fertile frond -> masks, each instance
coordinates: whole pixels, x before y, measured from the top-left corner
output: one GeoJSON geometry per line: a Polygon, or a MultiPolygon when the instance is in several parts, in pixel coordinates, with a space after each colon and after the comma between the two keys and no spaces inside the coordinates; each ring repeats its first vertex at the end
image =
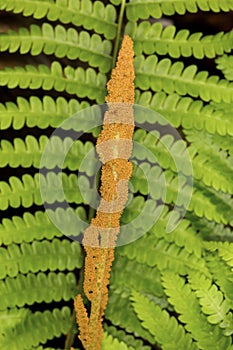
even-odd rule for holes
{"type": "Polygon", "coordinates": [[[101,349],[104,350],[113,350],[117,349],[122,350],[134,350],[131,346],[127,346],[127,344],[126,343],[122,341],[120,342],[118,339],[114,338],[110,335],[107,335],[106,332],[103,340],[101,349]]]}
{"type": "Polygon", "coordinates": [[[55,201],[62,202],[66,199],[70,202],[82,203],[83,199],[79,188],[77,184],[85,186],[85,190],[91,194],[91,191],[89,181],[85,176],[80,176],[78,183],[77,175],[73,174],[67,175],[63,173],[56,174],[55,172],[50,172],[46,176],[36,173],[34,177],[28,174],[23,175],[21,180],[17,177],[13,176],[9,178],[9,183],[5,182],[0,182],[0,191],[1,195],[0,200],[0,209],[5,210],[10,206],[14,208],[21,206],[28,208],[34,203],[37,205],[42,205],[43,203],[41,195],[41,188],[46,188],[43,200],[49,203],[54,203],[55,201]]]}
{"type": "Polygon", "coordinates": [[[109,5],[105,6],[101,1],[79,0],[26,0],[0,0],[0,10],[11,11],[15,13],[21,13],[25,16],[32,16],[37,19],[41,19],[45,17],[50,21],[59,21],[65,24],[71,23],[77,26],[83,26],[86,30],[94,29],[97,33],[102,34],[108,39],[112,39],[115,37],[117,25],[115,22],[116,18],[116,11],[113,5],[109,5]]]}
{"type": "Polygon", "coordinates": [[[181,56],[186,57],[190,57],[192,56],[199,59],[206,57],[211,58],[224,54],[224,52],[230,52],[233,47],[233,31],[228,33],[220,32],[214,35],[203,36],[203,33],[197,32],[190,34],[189,30],[183,29],[176,32],[176,26],[168,26],[163,29],[162,23],[155,23],[151,25],[149,22],[145,21],[138,25],[133,22],[128,22],[125,30],[134,40],[134,44],[135,54],[138,55],[144,53],[148,55],[155,54],[164,55],[168,55],[174,58],[178,58],[181,56]]]}
{"type": "Polygon", "coordinates": [[[216,12],[233,10],[233,4],[232,0],[181,0],[177,1],[163,0],[131,0],[127,5],[127,16],[129,20],[134,21],[138,20],[139,18],[146,19],[151,16],[155,18],[159,18],[164,15],[169,16],[176,14],[182,15],[186,12],[196,13],[199,9],[203,11],[211,11],[216,12]]]}
{"type": "Polygon", "coordinates": [[[61,241],[56,239],[50,242],[45,240],[41,242],[35,241],[30,244],[28,243],[23,243],[19,245],[14,244],[10,245],[6,248],[0,247],[1,256],[0,261],[0,278],[2,279],[7,276],[14,277],[19,273],[25,274],[31,272],[48,271],[46,270],[54,271],[58,269],[62,271],[67,269],[72,270],[75,268],[80,268],[82,265],[81,246],[76,242],[71,242],[68,240],[61,241]]]}
{"type": "Polygon", "coordinates": [[[133,306],[136,313],[138,317],[142,322],[143,327],[149,330],[151,334],[155,337],[156,341],[161,345],[162,349],[169,350],[173,348],[175,343],[178,349],[183,350],[197,350],[198,348],[196,344],[192,340],[189,334],[185,332],[184,328],[180,325],[174,317],[170,317],[167,311],[163,310],[157,305],[146,297],[136,292],[133,292],[131,300],[133,301],[133,306]]]}
{"type": "Polygon", "coordinates": [[[24,28],[20,28],[18,32],[10,30],[7,34],[1,33],[0,36],[0,52],[8,51],[11,53],[18,51],[22,54],[31,53],[32,57],[43,53],[47,55],[54,55],[58,58],[66,57],[72,60],[79,58],[81,61],[88,62],[90,66],[99,68],[100,72],[105,73],[109,71],[111,67],[111,52],[112,46],[110,40],[102,40],[100,36],[96,34],[91,35],[85,31],[78,32],[76,29],[72,28],[67,29],[60,25],[54,27],[48,23],[43,23],[41,27],[36,25],[31,25],[30,29],[24,28]]]}
{"type": "Polygon", "coordinates": [[[233,84],[224,79],[220,80],[218,76],[209,76],[208,71],[203,71],[197,72],[197,66],[191,65],[185,68],[184,63],[178,61],[173,64],[170,59],[166,58],[159,61],[157,56],[153,55],[146,58],[142,55],[135,58],[135,71],[136,73],[135,86],[143,90],[151,89],[156,92],[163,91],[170,94],[175,92],[182,96],[187,94],[193,97],[201,97],[204,101],[208,101],[212,100],[216,102],[220,102],[223,101],[228,103],[233,101],[233,84]]]}
{"type": "Polygon", "coordinates": [[[74,273],[67,273],[69,274],[51,272],[48,274],[40,273],[36,275],[32,273],[27,274],[26,276],[20,274],[13,278],[8,277],[4,281],[0,281],[0,296],[1,298],[0,311],[8,308],[21,307],[26,304],[31,305],[36,302],[36,303],[56,301],[66,300],[66,301],[74,297],[76,293],[76,279],[74,273]]]}
{"type": "MultiPolygon", "coordinates": [[[[9,349],[9,347],[13,350],[18,350],[31,349],[35,346],[46,343],[47,340],[57,337],[67,333],[70,327],[70,310],[68,307],[64,307],[60,310],[55,308],[53,311],[37,312],[34,313],[28,312],[24,318],[19,320],[21,321],[14,326],[6,326],[1,333],[0,337],[1,349],[5,350],[9,349]]],[[[16,318],[20,318],[20,310],[13,310],[5,311],[0,314],[1,326],[2,324],[2,317],[8,320],[12,317],[16,318]]]]}
{"type": "Polygon", "coordinates": [[[86,165],[83,161],[84,157],[93,149],[94,145],[89,141],[83,144],[80,140],[76,141],[68,137],[63,140],[57,136],[53,136],[49,138],[47,136],[43,135],[38,139],[30,135],[26,135],[25,141],[20,138],[16,138],[13,140],[13,144],[7,140],[0,140],[0,168],[4,167],[8,165],[14,168],[21,166],[25,168],[32,167],[37,168],[45,167],[49,169],[53,169],[57,166],[61,168],[67,168],[71,170],[78,170],[82,164],[82,173],[87,171],[90,176],[95,173],[96,160],[93,156],[86,165]],[[41,165],[41,157],[49,140],[50,155],[41,165]],[[63,156],[66,155],[64,163],[63,162],[63,156]]]}
{"type": "MultiPolygon", "coordinates": [[[[14,243],[32,242],[35,240],[39,240],[46,239],[51,240],[55,237],[61,237],[63,234],[50,220],[47,213],[41,211],[37,211],[34,215],[29,212],[25,212],[22,217],[18,216],[15,216],[11,219],[3,218],[2,222],[0,225],[0,245],[8,245],[14,243]]],[[[52,215],[58,224],[59,222],[59,227],[69,227],[69,231],[71,236],[77,237],[81,232],[83,228],[80,222],[78,229],[72,219],[74,213],[82,220],[86,223],[86,213],[84,208],[80,206],[74,211],[71,207],[66,210],[62,208],[57,208],[55,211],[49,210],[46,211],[50,213],[50,218],[52,215]]]]}
{"type": "Polygon", "coordinates": [[[216,59],[217,67],[219,69],[223,72],[224,75],[227,80],[232,81],[233,79],[233,56],[231,56],[223,55],[223,56],[216,59]]]}
{"type": "Polygon", "coordinates": [[[163,279],[163,285],[165,289],[165,292],[169,298],[169,302],[173,305],[175,310],[180,316],[178,317],[181,322],[185,324],[186,329],[196,341],[200,349],[213,349],[220,350],[224,349],[231,350],[231,338],[224,336],[223,330],[221,330],[217,325],[211,325],[208,321],[206,316],[202,312],[195,293],[188,284],[185,284],[185,280],[173,272],[164,272],[162,279],[163,279]],[[211,334],[211,337],[206,335],[211,334]]]}
{"type": "Polygon", "coordinates": [[[74,94],[80,97],[87,97],[94,100],[98,103],[104,102],[106,78],[104,74],[95,72],[91,67],[86,70],[80,67],[75,69],[68,65],[63,71],[61,64],[58,62],[53,62],[50,69],[48,66],[40,64],[37,69],[35,66],[29,65],[24,67],[6,68],[0,71],[0,86],[6,86],[11,89],[18,87],[22,89],[26,89],[28,88],[33,90],[41,88],[46,91],[54,89],[59,92],[65,91],[70,94],[74,94]]]}
{"type": "Polygon", "coordinates": [[[152,109],[164,116],[174,127],[178,127],[181,125],[187,129],[192,129],[194,128],[198,130],[205,129],[212,134],[217,133],[221,135],[227,135],[225,134],[233,135],[232,113],[226,113],[224,109],[220,110],[216,106],[211,104],[204,105],[203,101],[199,100],[194,100],[189,97],[181,97],[176,94],[167,94],[163,92],[159,92],[153,95],[150,91],[140,93],[137,89],[136,94],[136,103],[138,104],[152,109]]]}

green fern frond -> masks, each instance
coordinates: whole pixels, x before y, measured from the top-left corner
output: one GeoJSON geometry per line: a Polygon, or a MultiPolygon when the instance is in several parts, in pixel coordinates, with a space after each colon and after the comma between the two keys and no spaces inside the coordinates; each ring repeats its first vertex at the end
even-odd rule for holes
{"type": "MultiPolygon", "coordinates": [[[[192,220],[183,219],[179,224],[173,231],[168,234],[166,231],[166,228],[170,218],[171,213],[168,208],[165,204],[164,207],[161,211],[161,213],[157,220],[149,231],[158,238],[163,238],[169,243],[174,242],[179,248],[184,247],[190,254],[194,253],[198,259],[201,257],[203,251],[202,240],[198,235],[199,229],[194,226],[192,220]]],[[[121,221],[123,225],[132,222],[138,216],[142,213],[146,203],[145,198],[140,196],[135,196],[131,201],[124,211],[122,216],[121,221]]],[[[157,204],[157,209],[160,213],[160,208],[157,204]]],[[[157,212],[154,211],[154,218],[157,212]]],[[[125,286],[127,283],[125,280],[125,286]]],[[[136,286],[134,289],[136,290],[136,286]]],[[[199,222],[199,220],[196,221],[199,222]]],[[[133,269],[135,271],[137,270],[133,269]]],[[[130,275],[129,278],[130,281],[130,275]]]]}
{"type": "Polygon", "coordinates": [[[145,264],[138,263],[137,261],[128,259],[126,256],[122,256],[120,251],[116,256],[113,268],[113,272],[111,275],[110,285],[116,292],[121,293],[122,296],[129,296],[132,290],[137,290],[137,291],[146,293],[148,295],[153,295],[153,297],[157,297],[157,301],[160,298],[162,304],[162,297],[165,296],[161,286],[160,273],[159,271],[145,264]],[[136,272],[132,276],[132,271],[136,272]],[[153,276],[153,279],[150,277],[153,276]]]}
{"type": "Polygon", "coordinates": [[[194,291],[192,291],[190,285],[186,284],[185,283],[184,279],[173,272],[164,272],[162,279],[166,294],[167,294],[169,302],[173,305],[175,310],[180,316],[178,317],[181,322],[185,324],[185,327],[188,332],[190,332],[194,340],[196,340],[197,344],[200,349],[213,349],[220,350],[224,349],[231,350],[231,338],[224,336],[224,331],[215,325],[211,325],[208,321],[206,316],[202,313],[201,308],[198,302],[197,297],[194,291]],[[212,336],[206,336],[210,334],[212,336]]]}
{"type": "Polygon", "coordinates": [[[230,194],[221,192],[222,191],[217,191],[213,188],[208,187],[204,186],[201,181],[196,181],[194,184],[194,189],[190,204],[188,210],[193,211],[199,217],[205,217],[209,220],[213,220],[218,223],[229,224],[233,226],[232,214],[233,202],[230,194]]]}
{"type": "Polygon", "coordinates": [[[134,309],[137,314],[138,318],[142,321],[142,325],[154,336],[156,340],[161,346],[163,350],[169,350],[175,347],[174,345],[181,350],[196,350],[198,349],[197,345],[193,341],[189,334],[185,332],[184,328],[180,325],[174,317],[170,317],[167,311],[163,310],[157,305],[146,297],[142,295],[137,292],[133,292],[131,299],[132,300],[134,309]]]}
{"type": "MultiPolygon", "coordinates": [[[[70,317],[71,315],[69,307],[64,307],[60,310],[55,308],[51,313],[51,311],[28,313],[26,317],[19,323],[14,327],[8,327],[4,329],[4,333],[2,333],[0,337],[1,345],[2,350],[6,350],[10,348],[13,350],[18,350],[31,349],[35,346],[46,343],[47,340],[57,337],[67,333],[70,327],[70,317]],[[17,341],[14,340],[17,338],[17,341]]],[[[11,317],[12,312],[14,313],[12,317],[17,317],[17,313],[20,318],[20,310],[13,310],[8,311],[9,315],[7,319],[11,317]]],[[[2,313],[6,319],[6,312],[2,313]]],[[[1,313],[0,318],[1,320],[1,313]]]]}
{"type": "Polygon", "coordinates": [[[43,203],[41,195],[41,189],[46,187],[46,192],[43,199],[45,202],[54,203],[55,201],[62,202],[66,199],[70,202],[74,202],[77,204],[82,203],[84,199],[83,199],[79,188],[77,184],[85,186],[85,191],[91,195],[91,191],[89,181],[84,175],[80,176],[78,181],[77,175],[73,174],[67,175],[64,173],[55,174],[54,172],[50,172],[46,176],[36,173],[34,177],[28,174],[23,175],[21,180],[17,177],[13,176],[9,178],[9,183],[5,182],[0,182],[0,209],[5,210],[10,206],[14,208],[21,206],[28,208],[33,204],[42,205],[43,203]]]}
{"type": "MultiPolygon", "coordinates": [[[[175,172],[179,169],[179,171],[189,176],[189,170],[185,161],[184,160],[184,153],[186,149],[192,160],[193,174],[195,179],[199,180],[201,179],[206,186],[211,186],[218,191],[233,193],[233,185],[228,179],[233,177],[233,159],[229,157],[227,153],[217,148],[215,144],[210,144],[205,136],[203,132],[188,131],[184,130],[188,141],[193,143],[188,147],[184,140],[177,140],[171,135],[167,135],[155,137],[152,133],[148,133],[144,130],[137,130],[134,134],[134,140],[141,145],[142,145],[156,157],[151,159],[152,164],[155,158],[164,169],[170,169],[175,172]],[[225,169],[224,174],[222,171],[223,167],[225,169]],[[196,137],[195,142],[194,141],[195,135],[196,137]]],[[[146,159],[150,161],[150,154],[147,153],[143,154],[144,149],[138,149],[137,144],[134,147],[133,156],[141,160],[146,159]]]]}
{"type": "Polygon", "coordinates": [[[80,140],[76,141],[68,137],[63,140],[57,136],[53,136],[49,138],[43,134],[39,139],[27,134],[25,141],[20,138],[16,138],[13,140],[13,144],[7,140],[0,140],[0,168],[8,165],[14,168],[21,166],[25,168],[33,167],[38,169],[45,166],[48,169],[52,169],[57,166],[61,168],[67,168],[71,170],[78,170],[82,164],[82,173],[87,171],[89,176],[93,175],[95,172],[96,161],[94,157],[86,163],[82,163],[85,156],[92,150],[94,146],[92,142],[88,141],[84,144],[80,140]],[[49,140],[49,157],[44,160],[41,165],[41,157],[49,140]],[[63,162],[63,156],[66,155],[64,163],[63,162]]]}
{"type": "Polygon", "coordinates": [[[197,229],[193,226],[191,221],[184,219],[180,222],[178,226],[173,231],[168,234],[166,232],[166,228],[170,218],[171,213],[166,205],[163,212],[155,224],[150,231],[158,238],[163,238],[169,243],[173,242],[179,247],[184,247],[187,252],[196,254],[197,259],[201,257],[203,252],[202,240],[197,233],[197,229]]]}
{"type": "Polygon", "coordinates": [[[233,184],[228,180],[233,177],[233,158],[228,156],[228,154],[226,151],[222,150],[210,139],[209,140],[206,132],[200,131],[199,132],[188,130],[189,131],[184,130],[187,140],[192,143],[189,148],[189,152],[192,156],[192,162],[195,179],[201,179],[205,185],[212,186],[216,191],[220,190],[224,192],[233,193],[233,184]],[[221,170],[224,169],[224,172],[221,170]]]}
{"type": "Polygon", "coordinates": [[[149,350],[152,349],[148,346],[143,344],[142,340],[138,339],[135,339],[133,336],[126,333],[122,330],[118,330],[117,328],[113,326],[109,326],[105,324],[104,327],[106,333],[110,335],[114,338],[116,338],[120,341],[121,341],[125,342],[128,346],[133,346],[131,347],[135,350],[149,350]]]}
{"type": "Polygon", "coordinates": [[[229,311],[230,306],[225,298],[224,300],[223,292],[219,291],[217,285],[213,284],[211,279],[203,275],[196,273],[190,273],[188,278],[191,288],[195,291],[204,314],[208,315],[207,320],[212,324],[218,324],[223,321],[229,311]]]}
{"type": "Polygon", "coordinates": [[[136,21],[140,18],[141,19],[146,19],[151,16],[155,18],[159,18],[163,15],[170,16],[176,14],[182,15],[187,12],[194,13],[198,12],[199,9],[203,11],[209,11],[218,12],[223,11],[227,12],[228,11],[233,10],[233,5],[232,0],[182,0],[178,1],[160,0],[152,1],[154,0],[131,0],[127,5],[127,18],[132,21],[136,21]]]}
{"type": "MultiPolygon", "coordinates": [[[[226,151],[227,156],[230,163],[231,165],[232,161],[232,158],[228,155],[233,156],[233,150],[232,137],[229,135],[210,134],[204,130],[200,130],[198,131],[194,129],[192,130],[188,129],[184,129],[184,132],[188,141],[200,152],[204,149],[204,151],[208,148],[214,149],[216,152],[222,152],[222,150],[226,151]],[[198,143],[198,138],[202,142],[198,143]]],[[[225,153],[221,154],[224,155],[225,153]]]]}
{"type": "MultiPolygon", "coordinates": [[[[227,152],[232,158],[233,154],[233,150],[232,137],[228,136],[230,135],[225,135],[224,137],[220,135],[214,134],[216,135],[212,135],[212,140],[213,144],[219,145],[217,146],[222,150],[227,151],[227,152]]],[[[208,136],[207,137],[208,139],[208,136]]]]}
{"type": "Polygon", "coordinates": [[[105,6],[101,1],[79,0],[26,0],[0,0],[0,10],[11,11],[15,13],[21,13],[25,16],[32,16],[37,19],[41,19],[45,17],[50,21],[59,21],[65,24],[71,23],[77,26],[83,26],[86,30],[94,29],[96,33],[103,34],[107,39],[111,39],[115,38],[117,25],[115,22],[116,18],[116,11],[113,5],[109,5],[105,6]]]}
{"type": "Polygon", "coordinates": [[[154,337],[144,328],[143,328],[133,309],[129,296],[122,296],[120,292],[115,292],[112,288],[109,293],[109,299],[107,308],[105,313],[106,319],[110,320],[110,322],[114,325],[124,329],[128,333],[133,333],[136,337],[140,337],[148,341],[152,344],[155,344],[154,337]]]}
{"type": "Polygon", "coordinates": [[[205,265],[205,261],[202,257],[198,258],[193,254],[191,254],[183,248],[178,247],[174,242],[168,243],[164,238],[158,239],[152,234],[148,235],[148,234],[142,237],[136,241],[131,245],[123,246],[119,252],[120,255],[125,256],[129,259],[137,261],[139,263],[148,265],[150,267],[157,267],[161,271],[168,268],[172,268],[174,272],[175,271],[183,275],[187,274],[189,270],[201,271],[208,276],[209,274],[208,270],[205,265]]]}
{"type": "Polygon", "coordinates": [[[18,32],[10,30],[7,34],[0,34],[0,52],[8,51],[11,53],[18,51],[22,54],[31,53],[32,57],[43,53],[47,55],[54,55],[58,58],[66,57],[72,60],[79,58],[81,61],[88,62],[90,66],[99,68],[100,72],[105,73],[109,71],[111,67],[112,60],[110,55],[112,48],[111,42],[107,40],[102,40],[100,36],[96,34],[91,35],[85,31],[78,32],[73,28],[67,29],[60,25],[54,27],[48,23],[43,23],[41,27],[35,25],[31,25],[29,30],[26,28],[20,28],[18,32]]]}
{"type": "Polygon", "coordinates": [[[128,22],[125,29],[126,33],[132,37],[134,41],[134,48],[136,56],[137,56],[143,53],[150,55],[155,53],[159,55],[168,55],[174,58],[178,58],[181,56],[186,57],[190,57],[192,56],[196,58],[201,59],[205,57],[212,58],[216,57],[218,55],[222,55],[226,52],[230,52],[233,47],[233,31],[226,33],[220,32],[215,35],[202,36],[204,35],[202,33],[198,32],[191,34],[189,30],[183,29],[176,32],[176,26],[168,26],[163,29],[162,23],[155,23],[151,25],[149,22],[144,21],[138,25],[133,22],[128,22]]]}
{"type": "Polygon", "coordinates": [[[176,94],[171,94],[169,95],[163,92],[159,92],[153,95],[150,91],[141,93],[138,89],[136,92],[136,103],[138,104],[152,109],[164,116],[174,127],[178,127],[181,125],[187,129],[192,129],[194,128],[198,130],[205,129],[212,134],[217,133],[221,135],[227,135],[225,134],[233,135],[233,127],[231,114],[226,114],[224,110],[217,109],[217,106],[210,104],[205,106],[202,100],[194,100],[189,97],[181,97],[176,94]]]}
{"type": "Polygon", "coordinates": [[[41,242],[35,241],[31,244],[27,243],[23,243],[20,245],[11,244],[6,248],[0,247],[1,256],[0,261],[0,278],[2,279],[6,277],[6,276],[13,277],[20,273],[25,274],[29,272],[36,272],[49,270],[54,271],[58,269],[62,271],[66,269],[71,270],[75,268],[80,268],[82,265],[81,246],[76,242],[71,242],[68,240],[61,241],[55,238],[52,242],[45,240],[41,242]]]}
{"type": "Polygon", "coordinates": [[[173,64],[170,59],[166,58],[159,61],[157,56],[153,55],[146,58],[142,55],[135,58],[135,69],[136,73],[135,86],[143,90],[151,89],[156,92],[163,91],[170,94],[175,92],[182,96],[187,94],[193,97],[200,97],[207,102],[211,100],[218,102],[224,101],[229,103],[233,101],[233,84],[224,79],[220,80],[218,76],[209,76],[208,71],[203,71],[197,72],[197,66],[191,65],[185,68],[184,63],[178,61],[173,64]]]}
{"type": "Polygon", "coordinates": [[[232,241],[233,239],[231,229],[229,226],[224,226],[222,223],[218,224],[214,221],[210,221],[203,217],[196,220],[195,214],[194,214],[190,212],[186,213],[186,218],[191,222],[194,229],[198,234],[201,240],[208,241],[232,241]]]}
{"type": "Polygon", "coordinates": [[[227,80],[232,81],[233,79],[233,56],[231,56],[223,55],[223,56],[216,59],[217,67],[218,69],[222,71],[224,75],[227,80]]]}
{"type": "Polygon", "coordinates": [[[50,69],[48,66],[40,64],[37,69],[35,66],[29,65],[24,67],[6,68],[0,71],[0,86],[6,86],[10,89],[18,87],[22,89],[26,89],[28,88],[33,90],[41,88],[46,91],[54,89],[59,92],[65,91],[70,94],[75,94],[80,97],[87,97],[94,100],[98,103],[104,102],[106,80],[106,76],[101,73],[97,73],[91,68],[84,69],[80,67],[75,69],[68,65],[63,71],[61,64],[58,62],[53,62],[50,69]]]}
{"type": "Polygon", "coordinates": [[[51,272],[48,274],[40,273],[37,275],[30,273],[25,276],[20,274],[15,278],[6,278],[5,281],[0,281],[0,292],[1,302],[0,309],[3,310],[8,308],[21,307],[26,304],[31,305],[36,302],[39,303],[44,302],[49,303],[52,301],[57,301],[64,300],[66,301],[74,297],[76,293],[76,279],[74,273],[70,273],[66,274],[60,273],[56,274],[56,273],[51,272]]]}
{"type": "Polygon", "coordinates": [[[132,156],[138,159],[143,160],[147,159],[149,161],[153,164],[156,159],[161,166],[165,169],[170,169],[176,172],[178,167],[179,171],[186,175],[190,175],[190,171],[187,166],[186,162],[184,162],[184,153],[186,150],[187,143],[183,140],[175,140],[175,136],[168,134],[159,136],[160,134],[156,135],[153,133],[148,133],[144,130],[139,129],[134,133],[133,140],[137,142],[134,146],[134,148],[132,156]],[[149,152],[145,152],[145,149],[151,151],[149,152]],[[150,152],[151,152],[154,156],[153,158],[150,152]],[[140,145],[139,149],[138,147],[139,143],[140,145]],[[173,158],[175,154],[175,159],[173,158]],[[141,147],[142,145],[145,147],[141,147]]]}
{"type": "Polygon", "coordinates": [[[230,306],[231,310],[233,307],[233,296],[232,291],[233,287],[232,268],[223,261],[216,253],[212,253],[207,255],[207,264],[210,271],[216,284],[218,285],[220,289],[224,294],[224,296],[230,306]]]}
{"type": "MultiPolygon", "coordinates": [[[[49,96],[44,96],[41,101],[37,96],[31,96],[29,100],[21,97],[17,97],[17,104],[8,101],[5,105],[0,103],[0,127],[2,131],[12,126],[16,130],[22,129],[25,126],[32,128],[37,126],[42,129],[46,129],[49,126],[56,128],[69,117],[82,110],[90,106],[88,102],[82,101],[80,104],[77,100],[73,99],[69,101],[62,97],[58,97],[56,100],[49,96]]],[[[74,129],[78,131],[85,130],[85,120],[83,117],[80,122],[74,129]]]]}
{"type": "MultiPolygon", "coordinates": [[[[131,180],[134,194],[138,192],[146,196],[148,192],[153,200],[161,200],[167,204],[172,204],[176,203],[178,206],[182,206],[186,201],[187,193],[190,193],[190,185],[185,177],[183,177],[181,173],[179,177],[180,183],[180,188],[178,185],[178,179],[177,174],[168,169],[162,172],[161,167],[151,165],[147,162],[141,162],[140,167],[134,167],[133,174],[131,180]],[[164,191],[164,183],[166,183],[166,195],[164,191]],[[179,193],[179,199],[177,202],[177,196],[179,193]]],[[[193,212],[199,217],[205,217],[209,220],[214,220],[218,223],[223,222],[221,223],[233,225],[232,216],[233,201],[232,200],[230,194],[217,191],[213,188],[204,186],[205,185],[198,180],[194,182],[192,195],[188,210],[193,212]]],[[[152,206],[146,215],[153,215],[152,211],[156,209],[152,206]]],[[[149,206],[150,202],[148,202],[148,210],[149,206]]]]}
{"type": "Polygon", "coordinates": [[[233,243],[229,242],[205,242],[204,245],[205,248],[211,252],[218,251],[218,255],[226,262],[226,264],[232,267],[233,267],[233,243]]]}
{"type": "Polygon", "coordinates": [[[126,346],[128,345],[124,342],[112,337],[111,335],[107,335],[105,332],[104,338],[102,344],[102,350],[113,350],[117,349],[122,350],[135,350],[130,346],[126,346]]]}
{"type": "MultiPolygon", "coordinates": [[[[29,212],[25,212],[22,217],[18,216],[14,216],[12,219],[3,218],[2,222],[0,225],[0,245],[9,245],[12,243],[17,243],[17,244],[25,242],[29,243],[35,240],[41,240],[46,239],[51,240],[56,237],[61,237],[63,234],[51,221],[46,213],[41,211],[37,211],[34,215],[29,212]]],[[[86,213],[85,209],[81,205],[74,210],[71,207],[66,210],[62,208],[57,208],[55,211],[47,209],[50,215],[50,219],[52,216],[58,224],[59,222],[59,227],[69,227],[69,231],[72,236],[76,237],[82,232],[83,228],[80,221],[78,228],[72,220],[74,214],[83,221],[86,222],[87,220],[86,213]]]]}

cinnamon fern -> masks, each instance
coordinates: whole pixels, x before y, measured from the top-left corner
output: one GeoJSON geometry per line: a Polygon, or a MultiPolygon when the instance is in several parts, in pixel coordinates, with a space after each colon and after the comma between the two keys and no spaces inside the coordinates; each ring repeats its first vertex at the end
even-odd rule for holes
{"type": "MultiPolygon", "coordinates": [[[[0,93],[0,208],[1,212],[0,235],[0,349],[31,350],[86,350],[94,346],[93,339],[102,341],[101,350],[177,350],[233,350],[233,273],[233,198],[233,121],[233,30],[226,20],[232,21],[233,0],[0,0],[0,93]],[[136,103],[134,110],[135,126],[131,159],[133,172],[128,184],[129,194],[121,219],[118,246],[99,258],[97,249],[89,247],[84,233],[97,215],[100,225],[105,222],[95,212],[100,203],[100,195],[110,197],[117,193],[115,176],[117,172],[126,171],[126,157],[111,164],[112,173],[102,171],[106,191],[100,185],[101,161],[111,153],[109,148],[101,149],[99,142],[103,138],[108,141],[101,130],[107,105],[103,105],[108,91],[107,84],[113,72],[124,34],[132,38],[134,49],[134,92],[131,97],[136,103]],[[199,23],[205,18],[226,19],[224,26],[206,28],[199,23]],[[92,304],[92,292],[103,299],[96,315],[92,304]],[[108,270],[103,285],[97,281],[101,274],[103,256],[108,270]],[[89,321],[96,316],[99,322],[96,330],[89,321]],[[178,220],[169,233],[168,228],[173,217],[178,220]],[[80,299],[74,310],[74,301],[78,294],[80,299]],[[95,144],[101,159],[96,156],[95,144]]],[[[109,95],[106,100],[114,112],[111,102],[127,102],[125,68],[119,89],[112,99],[109,95]]],[[[126,140],[129,135],[118,133],[120,125],[112,126],[116,140],[123,135],[126,140]]],[[[127,67],[129,60],[126,55],[123,66],[127,67]]]]}

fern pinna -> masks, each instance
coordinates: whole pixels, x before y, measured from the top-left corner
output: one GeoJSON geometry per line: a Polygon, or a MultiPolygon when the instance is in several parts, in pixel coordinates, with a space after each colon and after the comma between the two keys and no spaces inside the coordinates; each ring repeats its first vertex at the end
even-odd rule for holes
{"type": "MultiPolygon", "coordinates": [[[[94,215],[94,209],[89,206],[89,199],[96,193],[98,160],[92,153],[101,128],[90,128],[89,117],[101,125],[101,115],[90,110],[88,119],[85,113],[86,108],[105,102],[106,84],[114,67],[120,44],[124,34],[130,35],[134,43],[135,61],[135,102],[144,108],[145,113],[135,113],[134,145],[132,158],[134,162],[129,198],[121,220],[123,231],[130,227],[130,234],[141,233],[141,237],[130,244],[117,247],[111,274],[108,303],[104,318],[104,336],[101,349],[116,350],[182,349],[221,350],[232,349],[233,320],[232,233],[233,152],[232,143],[233,127],[232,120],[233,104],[232,65],[233,31],[227,20],[232,18],[233,0],[102,0],[0,0],[1,18],[0,46],[1,56],[0,79],[1,93],[0,116],[0,165],[1,169],[0,194],[1,223],[0,228],[0,316],[1,322],[0,349],[84,349],[78,337],[79,333],[73,308],[73,300],[77,294],[83,294],[84,255],[80,238],[94,215]],[[167,233],[167,227],[178,198],[184,202],[191,182],[183,162],[185,149],[188,153],[193,167],[193,192],[185,216],[171,233],[167,233]],[[78,111],[79,120],[63,135],[52,135],[53,131],[78,111]],[[224,27],[202,26],[203,32],[196,30],[202,18],[227,18],[224,27]],[[178,140],[160,121],[158,112],[183,138],[178,140]],[[39,175],[42,157],[49,140],[51,152],[39,175]],[[83,220],[78,226],[72,221],[73,215],[83,220]],[[52,190],[42,195],[41,185],[52,190]],[[66,229],[75,240],[71,240],[63,234],[66,229]],[[178,185],[178,170],[182,178],[181,189],[178,185]],[[51,217],[64,229],[60,229],[50,221],[51,217]],[[63,164],[61,155],[68,153],[63,164]],[[78,141],[74,141],[80,133],[84,133],[78,141]],[[65,200],[71,207],[63,206],[65,200]],[[166,182],[166,194],[163,186],[166,182]]],[[[89,303],[84,296],[85,307],[89,310],[89,303]]]]}

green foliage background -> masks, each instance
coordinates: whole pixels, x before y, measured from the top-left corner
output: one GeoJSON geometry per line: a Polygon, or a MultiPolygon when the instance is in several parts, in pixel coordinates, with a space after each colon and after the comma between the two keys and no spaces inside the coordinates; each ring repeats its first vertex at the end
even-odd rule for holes
{"type": "MultiPolygon", "coordinates": [[[[94,1],[86,0],[0,0],[1,17],[0,50],[2,54],[0,76],[2,102],[0,106],[0,164],[1,168],[0,203],[2,218],[0,229],[0,348],[16,350],[68,349],[76,337],[74,347],[82,349],[77,340],[72,303],[73,298],[81,287],[83,256],[79,243],[69,240],[51,223],[45,212],[40,192],[38,171],[43,150],[53,130],[71,115],[91,105],[103,103],[106,92],[106,83],[110,76],[123,34],[127,33],[133,38],[135,47],[136,103],[156,111],[163,115],[182,135],[183,143],[159,134],[169,148],[167,152],[158,139],[139,129],[135,131],[134,139],[153,153],[158,159],[167,183],[167,194],[162,215],[152,228],[140,239],[126,246],[117,248],[111,279],[109,304],[106,313],[103,349],[141,350],[158,349],[169,350],[182,349],[225,350],[232,349],[233,320],[232,316],[233,302],[233,245],[232,241],[233,211],[233,148],[232,144],[233,126],[232,120],[233,104],[233,60],[231,54],[233,46],[233,30],[201,34],[197,29],[199,15],[231,16],[233,8],[233,0],[129,0],[94,1]],[[170,154],[173,149],[182,160],[184,142],[192,160],[194,179],[193,195],[185,218],[171,234],[167,234],[165,229],[177,195],[177,174],[170,154]],[[186,17],[193,20],[194,28],[191,33],[181,20],[186,17]],[[174,19],[178,26],[169,25],[164,28],[159,18],[174,19]]],[[[60,183],[57,175],[50,171],[59,164],[51,162],[42,180],[54,187],[53,195],[50,199],[51,209],[75,237],[81,234],[83,227],[72,227],[69,220],[72,210],[87,222],[93,214],[79,191],[75,191],[78,171],[83,158],[94,146],[99,129],[91,131],[73,145],[64,165],[63,181],[66,198],[73,209],[62,209],[63,198],[56,189],[60,183]]],[[[143,210],[148,192],[147,180],[135,166],[132,179],[133,187],[130,203],[123,215],[122,222],[130,222],[143,210]]],[[[161,202],[160,175],[157,168],[143,153],[135,152],[134,156],[143,162],[142,166],[150,175],[150,181],[156,190],[151,194],[150,209],[140,224],[142,229],[148,218],[153,217],[161,202]]],[[[63,150],[72,140],[68,134],[65,139],[53,138],[54,155],[63,150]]],[[[82,172],[82,182],[91,193],[95,187],[87,178],[95,172],[90,164],[82,172]]],[[[86,120],[73,128],[78,132],[86,129],[86,120]]],[[[146,117],[138,124],[149,123],[151,128],[157,122],[146,117]]]]}

